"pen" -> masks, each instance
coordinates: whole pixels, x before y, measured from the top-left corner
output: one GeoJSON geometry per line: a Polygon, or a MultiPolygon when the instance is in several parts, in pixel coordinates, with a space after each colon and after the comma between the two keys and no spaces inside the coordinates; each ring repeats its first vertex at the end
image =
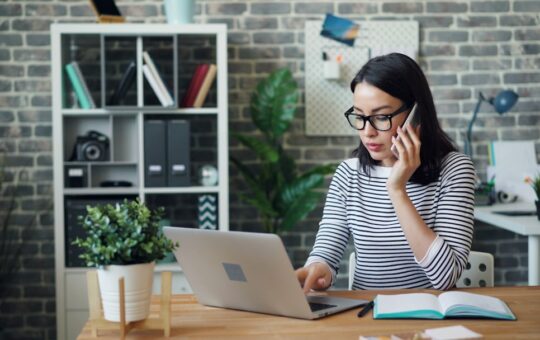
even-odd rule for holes
{"type": "Polygon", "coordinates": [[[362,317],[374,307],[374,301],[371,301],[366,305],[358,312],[357,317],[362,317]]]}

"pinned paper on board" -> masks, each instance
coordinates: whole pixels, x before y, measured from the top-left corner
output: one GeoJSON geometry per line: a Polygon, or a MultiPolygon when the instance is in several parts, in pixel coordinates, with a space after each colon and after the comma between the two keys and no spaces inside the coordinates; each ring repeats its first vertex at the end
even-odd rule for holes
{"type": "Polygon", "coordinates": [[[497,192],[502,191],[508,194],[517,195],[518,201],[533,202],[535,199],[535,193],[525,181],[526,177],[535,177],[540,171],[540,167],[536,162],[536,158],[535,145],[534,141],[497,141],[492,143],[491,148],[491,158],[492,165],[488,172],[488,178],[494,176],[495,182],[495,189],[497,192]]]}
{"type": "Polygon", "coordinates": [[[349,46],[353,46],[356,38],[358,37],[360,26],[351,20],[335,16],[331,14],[327,14],[323,23],[322,28],[320,35],[334,40],[345,44],[349,46]]]}

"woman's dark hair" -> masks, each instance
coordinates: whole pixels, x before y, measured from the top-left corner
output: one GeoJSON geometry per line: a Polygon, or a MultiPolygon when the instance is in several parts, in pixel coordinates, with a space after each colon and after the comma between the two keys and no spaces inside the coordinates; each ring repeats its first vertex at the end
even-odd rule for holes
{"type": "MultiPolygon", "coordinates": [[[[399,53],[392,53],[387,55],[376,57],[368,61],[360,70],[349,85],[354,93],[357,84],[364,82],[376,87],[381,90],[402,101],[410,108],[417,102],[416,119],[421,125],[420,139],[422,144],[420,153],[421,165],[410,178],[411,183],[427,184],[437,180],[439,176],[441,161],[450,151],[457,151],[451,139],[441,128],[439,124],[433,99],[426,77],[417,63],[407,56],[399,53]]],[[[371,168],[377,164],[360,140],[359,147],[353,151],[353,155],[358,157],[363,170],[369,177],[371,168]]]]}

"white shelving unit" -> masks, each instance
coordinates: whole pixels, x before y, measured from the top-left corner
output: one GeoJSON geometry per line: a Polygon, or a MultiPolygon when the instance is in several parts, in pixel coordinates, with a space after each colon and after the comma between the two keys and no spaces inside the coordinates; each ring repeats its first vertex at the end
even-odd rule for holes
{"type": "MultiPolygon", "coordinates": [[[[68,212],[66,200],[139,198],[151,205],[165,205],[166,216],[172,224],[196,226],[196,202],[199,194],[216,195],[218,204],[218,228],[227,231],[229,223],[228,200],[228,130],[227,35],[226,26],[221,24],[199,25],[137,24],[53,24],[51,29],[52,43],[53,118],[56,293],[57,327],[58,339],[74,339],[88,318],[88,306],[86,290],[86,267],[73,265],[69,260],[69,235],[66,217],[68,212]],[[150,187],[145,185],[144,124],[146,118],[189,120],[191,128],[191,164],[190,185],[179,187],[150,187]],[[203,108],[180,108],[179,104],[191,79],[195,66],[201,63],[213,63],[217,65],[217,76],[203,108]],[[94,162],[69,161],[77,137],[88,130],[96,130],[107,135],[110,142],[109,160],[94,162]],[[152,56],[174,99],[175,105],[169,108],[161,107],[144,77],[142,70],[143,61],[142,52],[149,49],[153,51],[152,56]],[[64,65],[77,60],[98,108],[82,109],[77,107],[74,94],[64,70],[64,65]],[[107,101],[129,60],[136,60],[136,73],[133,85],[122,105],[109,105],[107,101]],[[197,179],[197,167],[212,163],[218,170],[218,184],[214,186],[201,186],[197,179]],[[70,187],[65,172],[70,165],[86,169],[86,181],[82,187],[70,187]],[[101,182],[108,180],[129,180],[133,185],[129,187],[100,187],[101,182]],[[191,209],[186,214],[183,209],[191,209]]],[[[180,267],[174,262],[156,265],[155,292],[160,288],[156,281],[160,272],[166,270],[173,271],[173,291],[177,293],[191,291],[180,267]]]]}

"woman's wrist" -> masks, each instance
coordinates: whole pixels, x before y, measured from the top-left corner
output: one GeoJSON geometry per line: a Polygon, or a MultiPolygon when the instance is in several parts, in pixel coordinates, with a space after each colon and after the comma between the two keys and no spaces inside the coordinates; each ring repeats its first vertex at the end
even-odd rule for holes
{"type": "Polygon", "coordinates": [[[408,195],[405,187],[399,187],[395,188],[393,187],[389,187],[388,190],[388,194],[391,200],[397,199],[405,197],[408,197],[408,195]]]}

